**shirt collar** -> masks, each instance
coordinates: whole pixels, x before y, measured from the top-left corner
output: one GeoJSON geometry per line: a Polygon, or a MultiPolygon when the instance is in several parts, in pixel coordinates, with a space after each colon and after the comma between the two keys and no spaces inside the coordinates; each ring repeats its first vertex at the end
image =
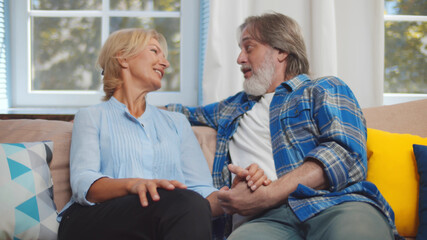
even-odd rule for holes
{"type": "Polygon", "coordinates": [[[108,101],[109,104],[114,107],[117,108],[124,110],[124,111],[128,109],[127,108],[126,105],[117,100],[116,98],[112,96],[108,101]]]}
{"type": "Polygon", "coordinates": [[[283,91],[283,87],[284,88],[290,92],[294,91],[300,87],[303,83],[307,81],[311,81],[310,77],[306,74],[301,74],[289,80],[284,82],[276,88],[276,91],[283,91]]]}
{"type": "Polygon", "coordinates": [[[150,117],[151,114],[150,114],[152,110],[150,105],[147,102],[145,112],[138,118],[136,118],[132,115],[130,113],[126,105],[117,100],[116,98],[112,96],[108,101],[109,104],[111,104],[111,106],[119,109],[125,112],[127,116],[131,118],[136,120],[141,123],[146,123],[150,117]]]}
{"type": "Polygon", "coordinates": [[[248,94],[245,92],[244,92],[248,100],[252,102],[256,102],[263,96],[256,96],[248,94]]]}

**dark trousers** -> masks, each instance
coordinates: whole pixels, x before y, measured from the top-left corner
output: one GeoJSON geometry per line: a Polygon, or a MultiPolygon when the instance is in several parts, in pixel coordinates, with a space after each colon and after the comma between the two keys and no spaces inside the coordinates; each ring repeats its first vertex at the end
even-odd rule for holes
{"type": "Polygon", "coordinates": [[[141,239],[148,240],[163,239],[167,240],[178,239],[191,239],[200,240],[211,239],[212,234],[211,223],[211,212],[209,202],[197,193],[190,190],[176,189],[172,191],[158,189],[160,197],[160,201],[154,203],[148,194],[149,206],[145,207],[141,206],[138,195],[130,195],[113,199],[93,206],[82,206],[76,203],[71,206],[64,214],[61,221],[58,234],[58,240],[99,239],[106,240],[111,239],[120,240],[141,239]]]}

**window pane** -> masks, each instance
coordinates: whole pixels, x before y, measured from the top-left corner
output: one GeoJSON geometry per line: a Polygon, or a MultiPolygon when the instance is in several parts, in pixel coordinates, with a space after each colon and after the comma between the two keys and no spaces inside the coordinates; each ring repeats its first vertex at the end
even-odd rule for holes
{"type": "Polygon", "coordinates": [[[58,0],[54,1],[50,0],[31,0],[31,10],[101,10],[102,6],[102,0],[58,0]]]}
{"type": "Polygon", "coordinates": [[[385,0],[385,8],[386,14],[391,15],[427,15],[427,1],[425,0],[385,0]]]}
{"type": "Polygon", "coordinates": [[[385,78],[384,93],[427,93],[427,22],[401,22],[385,21],[385,78]]]}
{"type": "Polygon", "coordinates": [[[89,18],[67,17],[56,18],[40,17],[32,17],[32,45],[31,49],[32,67],[32,90],[98,90],[100,87],[100,74],[96,67],[96,62],[100,47],[101,41],[101,18],[89,18]]]}
{"type": "Polygon", "coordinates": [[[181,6],[180,0],[110,0],[110,8],[113,10],[121,10],[142,11],[180,11],[180,4],[181,6]]]}
{"type": "Polygon", "coordinates": [[[164,35],[167,41],[168,47],[168,60],[170,63],[170,67],[166,70],[165,75],[163,78],[161,91],[180,91],[180,18],[133,18],[111,17],[110,20],[110,32],[125,28],[137,28],[154,29],[164,35]]]}

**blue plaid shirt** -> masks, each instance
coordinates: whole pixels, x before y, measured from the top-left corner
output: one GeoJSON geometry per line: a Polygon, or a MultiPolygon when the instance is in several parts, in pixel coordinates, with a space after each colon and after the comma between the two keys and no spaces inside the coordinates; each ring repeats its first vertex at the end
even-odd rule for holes
{"type": "MultiPolygon", "coordinates": [[[[329,190],[316,190],[300,184],[295,191],[288,197],[288,203],[298,218],[303,221],[330,207],[344,202],[353,201],[366,202],[375,206],[382,211],[387,218],[394,231],[396,239],[400,239],[394,224],[394,213],[375,185],[366,181],[367,164],[366,141],[367,137],[365,119],[356,99],[349,87],[341,80],[335,77],[328,77],[312,80],[304,74],[284,82],[276,88],[275,94],[270,106],[270,126],[272,145],[276,171],[278,178],[302,165],[306,159],[312,158],[316,159],[322,163],[329,183],[329,190]]],[[[217,130],[217,143],[212,175],[215,187],[219,188],[230,185],[231,176],[227,166],[231,161],[229,153],[229,142],[236,130],[243,114],[252,108],[259,98],[241,92],[222,101],[201,107],[184,107],[178,104],[167,105],[168,110],[182,112],[187,116],[192,125],[208,126],[217,130]]]]}

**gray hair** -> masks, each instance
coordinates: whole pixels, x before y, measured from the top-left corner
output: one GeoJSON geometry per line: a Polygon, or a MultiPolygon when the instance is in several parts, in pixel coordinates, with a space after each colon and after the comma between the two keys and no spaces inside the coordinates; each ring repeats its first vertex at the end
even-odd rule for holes
{"type": "Polygon", "coordinates": [[[249,16],[239,28],[241,34],[245,30],[257,41],[270,46],[275,49],[288,53],[287,60],[287,65],[285,75],[292,77],[302,74],[309,74],[309,64],[307,56],[306,48],[300,28],[296,21],[289,17],[279,13],[266,13],[259,16],[249,16]]]}

